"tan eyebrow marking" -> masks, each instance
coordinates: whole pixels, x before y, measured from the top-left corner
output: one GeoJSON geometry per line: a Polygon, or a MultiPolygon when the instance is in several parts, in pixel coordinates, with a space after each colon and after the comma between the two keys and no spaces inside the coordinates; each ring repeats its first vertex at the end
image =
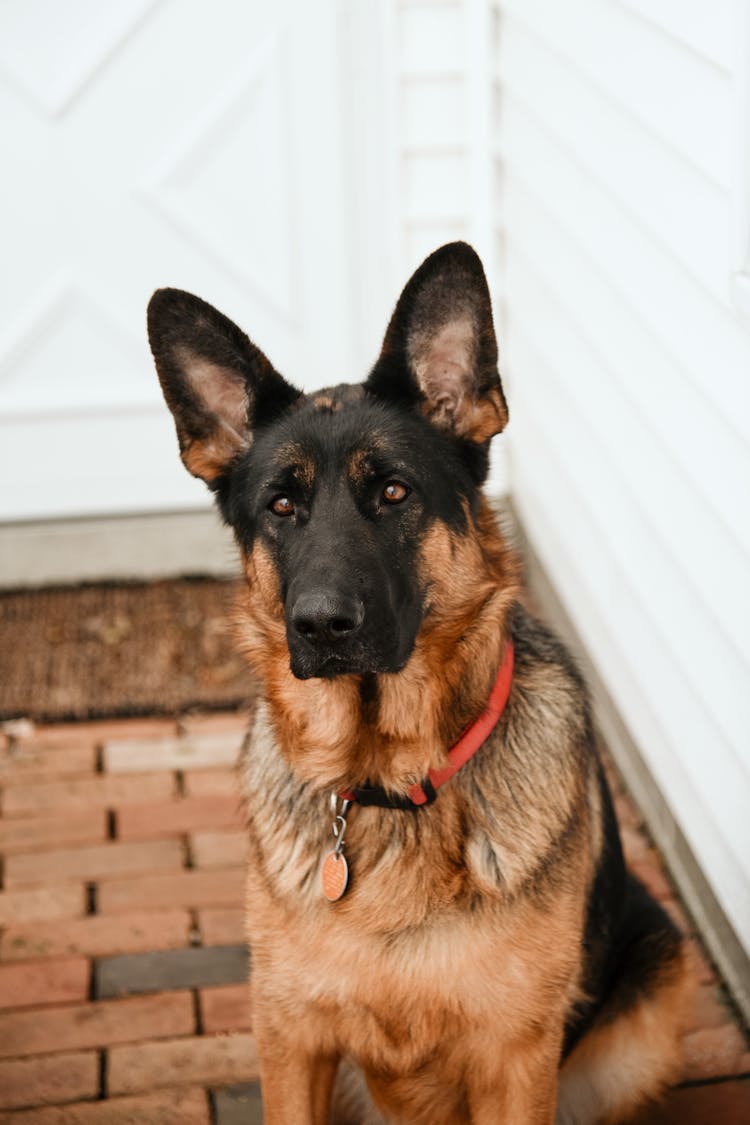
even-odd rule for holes
{"type": "Polygon", "coordinates": [[[274,458],[278,465],[282,466],[292,473],[305,487],[311,488],[315,478],[315,461],[297,442],[288,442],[277,449],[274,458]]]}
{"type": "Polygon", "coordinates": [[[371,472],[371,456],[369,451],[362,449],[357,449],[348,457],[347,468],[348,474],[353,481],[357,483],[362,483],[371,472]]]}

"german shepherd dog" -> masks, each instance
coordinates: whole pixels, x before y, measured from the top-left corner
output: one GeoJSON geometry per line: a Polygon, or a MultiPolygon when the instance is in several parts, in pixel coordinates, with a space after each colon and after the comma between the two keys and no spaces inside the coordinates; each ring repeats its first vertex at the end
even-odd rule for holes
{"type": "Polygon", "coordinates": [[[563,646],[519,604],[519,571],[482,493],[490,439],[507,425],[488,288],[480,261],[469,245],[455,242],[434,252],[409,280],[394,310],[379,357],[364,383],[303,394],[286,381],[239,328],[195,295],[172,289],[157,290],[149,305],[149,339],[186,468],[208,484],[240,547],[247,584],[241,611],[241,641],[262,689],[242,773],[251,836],[246,923],[252,952],[252,1001],[267,1125],[322,1125],[327,1122],[519,1125],[626,1121],[677,1075],[685,979],[682,939],[665,913],[625,870],[611,800],[596,752],[589,702],[580,675],[563,646]]]}

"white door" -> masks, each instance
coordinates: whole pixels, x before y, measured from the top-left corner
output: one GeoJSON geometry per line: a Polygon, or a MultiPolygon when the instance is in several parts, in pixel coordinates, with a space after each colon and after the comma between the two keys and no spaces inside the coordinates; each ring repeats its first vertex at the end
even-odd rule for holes
{"type": "Polygon", "coordinates": [[[161,398],[145,340],[145,306],[152,289],[163,284],[193,290],[237,320],[291,380],[310,387],[363,375],[363,351],[354,331],[354,270],[346,255],[350,224],[344,180],[346,137],[339,115],[347,102],[341,58],[342,8],[336,1],[198,0],[4,0],[0,8],[0,119],[3,123],[0,308],[0,521],[189,508],[207,503],[204,487],[187,476],[177,460],[173,429],[161,398]]]}

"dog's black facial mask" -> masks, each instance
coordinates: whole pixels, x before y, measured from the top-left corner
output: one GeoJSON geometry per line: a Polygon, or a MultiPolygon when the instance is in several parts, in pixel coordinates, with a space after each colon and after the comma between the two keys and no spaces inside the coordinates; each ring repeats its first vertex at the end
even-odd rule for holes
{"type": "Polygon", "coordinates": [[[470,502],[472,483],[461,460],[427,421],[345,387],[305,399],[281,419],[260,431],[254,444],[231,475],[224,511],[248,554],[258,538],[274,562],[285,613],[292,672],[299,677],[400,671],[411,653],[425,607],[425,592],[420,586],[418,548],[430,523],[438,518],[458,528],[466,522],[461,500],[470,502]]]}
{"type": "Polygon", "coordinates": [[[473,508],[477,489],[486,475],[489,439],[503,428],[508,416],[497,370],[497,349],[486,282],[477,254],[463,243],[445,246],[425,261],[406,286],[390,322],[379,359],[365,384],[304,396],[287,383],[239,329],[205,302],[178,290],[157,290],[149,305],[149,336],[165,398],[174,416],[183,463],[215,491],[220,508],[246,554],[260,541],[276,569],[286,622],[291,668],[299,678],[399,671],[409,658],[429,603],[429,592],[422,584],[419,551],[429,527],[438,519],[460,533],[473,508]]]}

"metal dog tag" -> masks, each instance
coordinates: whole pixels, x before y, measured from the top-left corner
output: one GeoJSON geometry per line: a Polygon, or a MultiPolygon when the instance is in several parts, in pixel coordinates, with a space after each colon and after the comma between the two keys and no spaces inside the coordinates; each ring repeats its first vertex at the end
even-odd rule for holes
{"type": "Polygon", "coordinates": [[[341,805],[339,809],[339,797],[335,794],[331,794],[330,804],[331,812],[333,817],[332,828],[335,844],[333,851],[327,854],[323,863],[321,873],[323,892],[328,901],[334,902],[340,899],[347,889],[349,875],[347,862],[343,854],[347,824],[346,817],[351,804],[351,800],[341,799],[341,805]]]}
{"type": "Polygon", "coordinates": [[[348,864],[343,854],[334,850],[329,853],[324,860],[321,873],[323,893],[328,901],[334,902],[340,899],[345,892],[348,884],[348,864]]]}

